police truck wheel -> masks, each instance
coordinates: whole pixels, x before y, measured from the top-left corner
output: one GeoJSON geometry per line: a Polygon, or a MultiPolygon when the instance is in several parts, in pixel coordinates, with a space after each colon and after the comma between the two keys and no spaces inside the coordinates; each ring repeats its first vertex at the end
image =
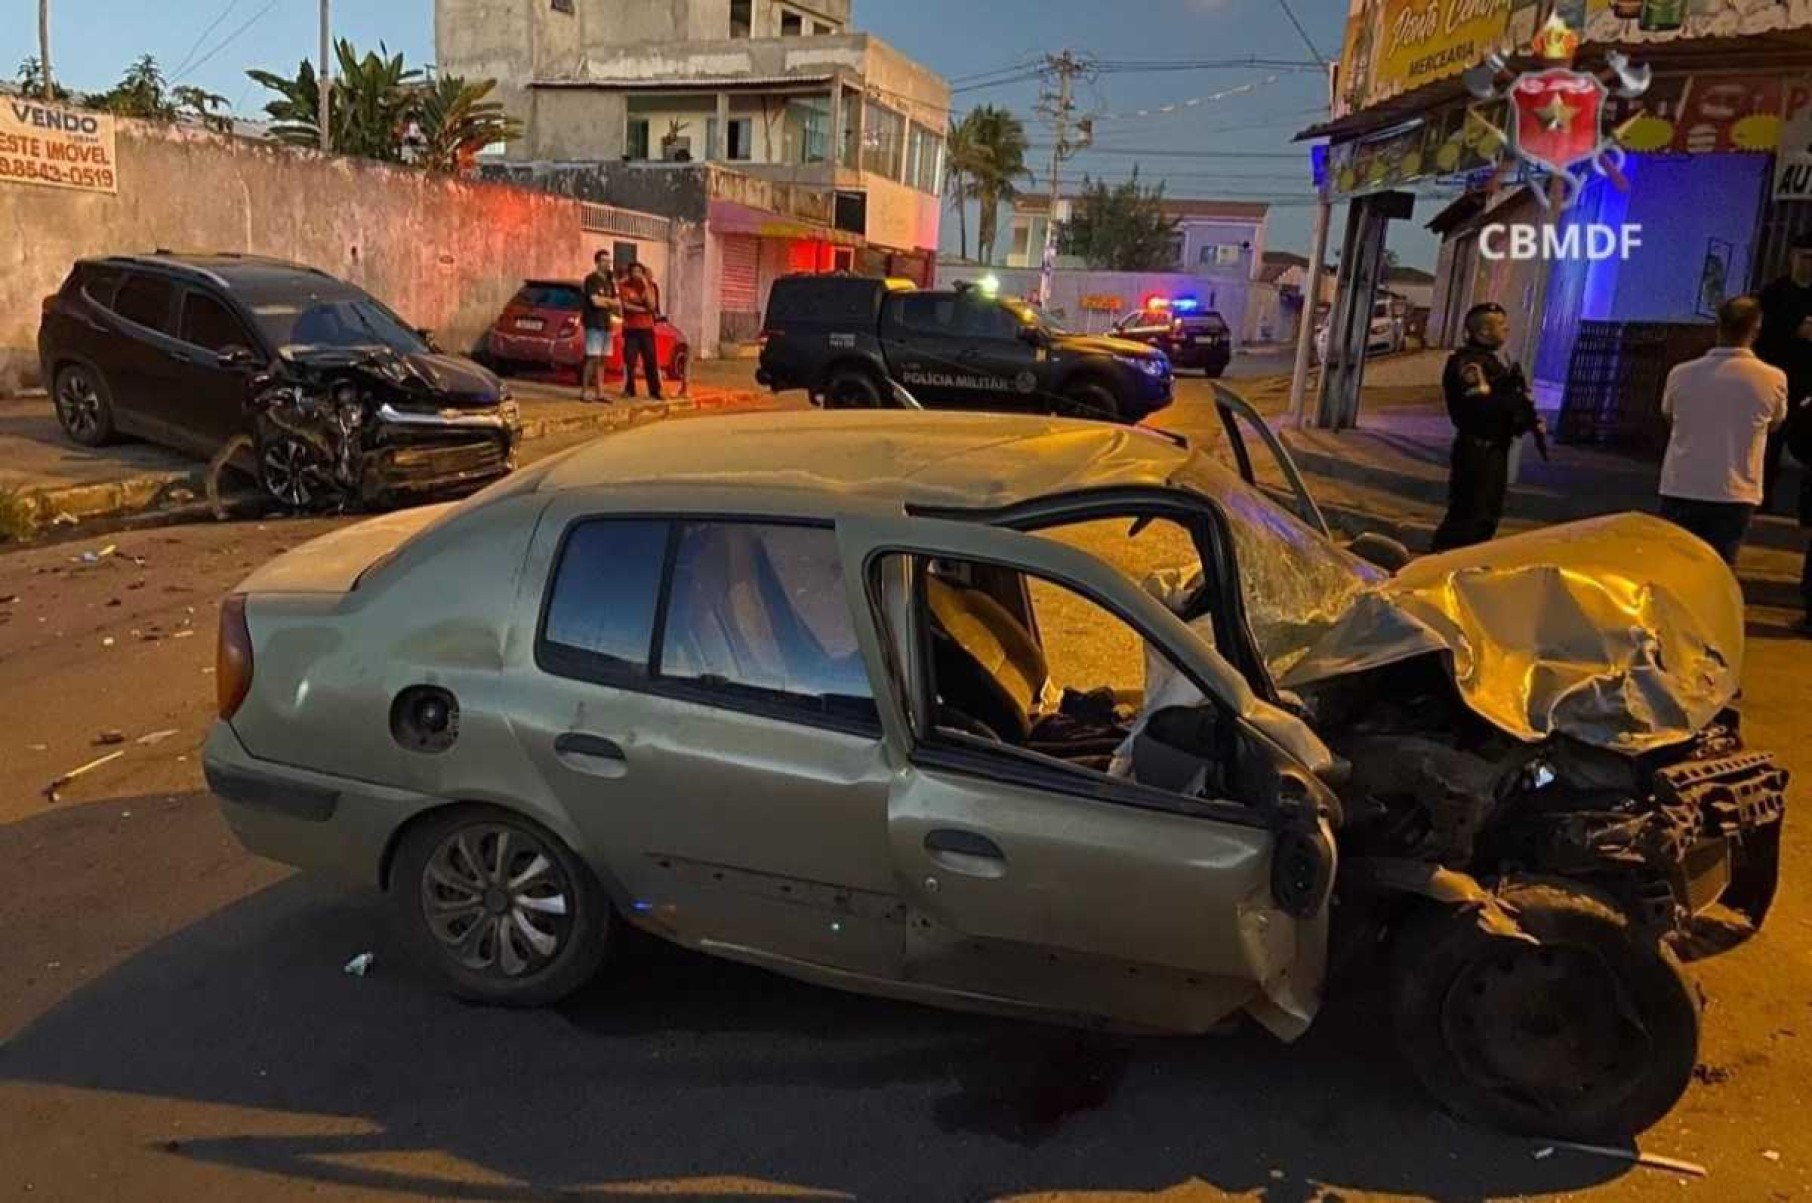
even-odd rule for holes
{"type": "Polygon", "coordinates": [[[1398,938],[1393,977],[1393,1017],[1399,1046],[1426,1088],[1453,1112],[1478,1122],[1530,1135],[1598,1142],[1634,1137],[1666,1115],[1688,1087],[1698,1056],[1701,998],[1670,950],[1632,925],[1608,900],[1571,882],[1529,881],[1508,885],[1498,896],[1533,942],[1488,932],[1472,911],[1445,910],[1423,914],[1398,938]]]}
{"type": "Polygon", "coordinates": [[[858,369],[844,369],[833,374],[824,387],[824,409],[879,408],[882,400],[882,392],[878,381],[868,372],[858,369]]]}
{"type": "Polygon", "coordinates": [[[1071,386],[1054,408],[1058,416],[1113,422],[1122,420],[1117,397],[1107,386],[1096,383],[1085,383],[1071,386]]]}

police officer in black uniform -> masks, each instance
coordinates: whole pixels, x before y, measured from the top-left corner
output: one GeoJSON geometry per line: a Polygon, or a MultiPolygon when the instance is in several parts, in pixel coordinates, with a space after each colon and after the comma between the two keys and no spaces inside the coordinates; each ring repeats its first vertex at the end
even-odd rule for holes
{"type": "Polygon", "coordinates": [[[1508,457],[1513,443],[1525,433],[1545,434],[1520,366],[1507,363],[1501,354],[1510,334],[1507,314],[1502,305],[1487,303],[1473,307],[1465,316],[1466,343],[1449,358],[1442,377],[1445,402],[1457,432],[1452,451],[1448,511],[1434,537],[1433,550],[1438,552],[1485,542],[1494,537],[1501,519],[1508,486],[1508,457]]]}

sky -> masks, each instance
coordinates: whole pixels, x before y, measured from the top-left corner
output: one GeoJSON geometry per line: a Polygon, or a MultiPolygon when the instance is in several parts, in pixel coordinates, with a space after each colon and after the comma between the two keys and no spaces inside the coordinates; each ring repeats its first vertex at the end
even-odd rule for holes
{"type": "MultiPolygon", "coordinates": [[[[984,102],[1019,112],[1032,134],[1036,189],[1044,190],[1051,138],[1035,113],[1040,85],[1030,80],[994,86],[1018,63],[1067,48],[1108,63],[1168,65],[1260,57],[1309,64],[1314,58],[1278,0],[855,0],[855,28],[874,34],[953,81],[958,111],[984,102]]],[[[1312,212],[1306,149],[1290,142],[1295,131],[1314,122],[1327,103],[1325,77],[1313,70],[1280,71],[1274,68],[1156,69],[1147,65],[1103,72],[1078,93],[1085,111],[1099,114],[1096,150],[1064,165],[1065,188],[1086,171],[1117,182],[1139,166],[1141,180],[1164,180],[1168,195],[1271,200],[1271,248],[1307,252],[1312,212]],[[1194,99],[1203,102],[1172,115],[1137,117],[1131,114],[1194,99]]],[[[289,71],[318,44],[316,0],[53,0],[52,58],[59,81],[78,90],[104,90],[139,54],[153,53],[175,82],[197,84],[220,94],[240,113],[257,115],[264,96],[244,75],[248,67],[289,71]]],[[[334,31],[362,48],[383,42],[415,64],[433,61],[432,0],[336,0],[334,31]]],[[[1347,5],[1336,0],[1289,0],[1319,55],[1338,57],[1347,5]]],[[[8,73],[36,50],[35,6],[28,0],[8,0],[9,19],[0,24],[0,70],[8,73]]],[[[1413,222],[1394,225],[1391,244],[1408,264],[1432,266],[1435,243],[1420,229],[1430,203],[1423,201],[1413,222]]],[[[945,214],[943,247],[956,248],[955,215],[945,214]]]]}

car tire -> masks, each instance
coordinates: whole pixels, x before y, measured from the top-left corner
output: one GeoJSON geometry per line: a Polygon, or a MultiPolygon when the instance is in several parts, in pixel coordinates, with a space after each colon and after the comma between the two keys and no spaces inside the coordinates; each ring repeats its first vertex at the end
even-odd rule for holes
{"type": "Polygon", "coordinates": [[[867,409],[880,408],[884,396],[881,385],[872,372],[858,368],[844,368],[833,372],[824,385],[822,407],[827,410],[838,409],[867,409]]]}
{"type": "Polygon", "coordinates": [[[411,954],[456,996],[469,1001],[505,1007],[538,1007],[560,1001],[592,980],[611,948],[616,919],[605,893],[590,870],[557,836],[520,814],[489,806],[461,806],[435,815],[405,832],[389,878],[389,896],[395,919],[411,954]]]}
{"type": "Polygon", "coordinates": [[[57,368],[53,382],[53,404],[59,424],[70,439],[81,446],[98,447],[112,442],[116,436],[114,411],[110,388],[100,371],[85,364],[70,363],[57,368]]]}
{"type": "Polygon", "coordinates": [[[687,346],[681,344],[675,348],[670,358],[668,369],[668,375],[671,380],[681,382],[687,380],[689,372],[690,352],[687,346]]]}
{"type": "Polygon", "coordinates": [[[1060,416],[1101,421],[1116,422],[1123,421],[1118,399],[1114,392],[1104,384],[1090,381],[1072,385],[1066,389],[1061,400],[1055,405],[1055,412],[1060,416]]]}
{"type": "Polygon", "coordinates": [[[1424,1086],[1447,1108],[1465,1119],[1532,1136],[1606,1142],[1631,1138],[1664,1117],[1691,1083],[1699,1046],[1701,998],[1670,949],[1641,931],[1608,899],[1572,883],[1524,880],[1501,889],[1497,896],[1537,945],[1486,930],[1475,910],[1442,909],[1417,916],[1397,941],[1392,986],[1393,1019],[1399,1046],[1424,1086]]]}
{"type": "Polygon", "coordinates": [[[1222,377],[1226,370],[1225,364],[1220,366],[1208,366],[1204,368],[1204,377],[1207,379],[1218,379],[1222,377]]]}
{"type": "Polygon", "coordinates": [[[268,499],[290,511],[312,512],[323,508],[338,500],[338,491],[333,482],[332,468],[319,449],[296,435],[280,433],[259,442],[255,449],[258,484],[268,499]]]}

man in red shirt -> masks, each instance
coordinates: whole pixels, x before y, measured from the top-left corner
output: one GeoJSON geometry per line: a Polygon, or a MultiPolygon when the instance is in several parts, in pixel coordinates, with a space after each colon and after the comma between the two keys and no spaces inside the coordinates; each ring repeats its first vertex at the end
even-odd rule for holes
{"type": "Polygon", "coordinates": [[[646,266],[639,262],[631,262],[628,276],[619,286],[618,297],[623,313],[623,357],[625,376],[625,398],[636,397],[636,375],[638,361],[642,364],[650,398],[662,400],[659,368],[657,358],[655,328],[661,306],[659,290],[649,276],[646,266]]]}

